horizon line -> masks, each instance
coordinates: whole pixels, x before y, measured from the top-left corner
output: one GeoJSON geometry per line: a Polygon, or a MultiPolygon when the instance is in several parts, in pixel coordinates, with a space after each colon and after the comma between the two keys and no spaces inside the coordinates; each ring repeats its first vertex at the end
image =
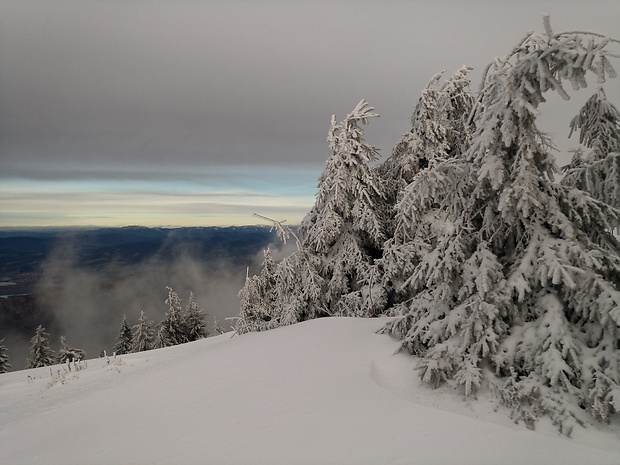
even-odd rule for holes
{"type": "MultiPolygon", "coordinates": [[[[38,225],[32,226],[25,225],[19,226],[0,226],[0,231],[22,230],[76,230],[119,229],[133,228],[156,229],[173,229],[224,228],[247,227],[262,227],[271,228],[272,225],[261,223],[253,223],[251,224],[208,225],[201,226],[193,225],[141,225],[137,224],[117,225],[108,226],[100,225],[38,225]]],[[[289,227],[296,228],[300,224],[288,224],[289,227]]]]}

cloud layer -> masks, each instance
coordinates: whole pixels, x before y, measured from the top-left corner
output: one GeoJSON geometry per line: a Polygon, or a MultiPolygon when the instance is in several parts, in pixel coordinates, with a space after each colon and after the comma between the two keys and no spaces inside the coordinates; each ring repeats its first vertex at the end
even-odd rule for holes
{"type": "MultiPolygon", "coordinates": [[[[382,116],[367,129],[367,140],[388,156],[393,145],[407,129],[412,106],[430,76],[445,68],[449,73],[466,63],[474,68],[476,81],[489,60],[508,53],[528,30],[542,30],[542,14],[549,13],[556,30],[587,29],[620,37],[617,22],[620,12],[619,2],[600,0],[588,3],[573,1],[510,2],[474,1],[410,2],[322,1],[221,1],[5,0],[0,6],[0,181],[13,180],[11,187],[0,186],[0,212],[14,224],[51,222],[44,213],[70,224],[95,224],[95,217],[119,216],[109,224],[129,224],[147,217],[136,213],[144,206],[144,187],[135,180],[151,183],[151,190],[162,190],[162,183],[175,182],[204,183],[219,180],[223,192],[244,191],[254,196],[272,195],[283,211],[294,193],[291,180],[301,170],[316,180],[329,153],[325,138],[332,112],[342,118],[362,97],[368,100],[382,116]],[[94,199],[103,190],[109,197],[116,195],[111,183],[125,181],[126,195],[101,211],[93,199],[88,209],[75,210],[65,196],[73,194],[94,199]],[[31,199],[30,207],[10,208],[20,189],[48,193],[31,199]],[[238,166],[255,167],[253,183],[264,175],[264,190],[234,174],[238,166]],[[34,208],[56,198],[56,207],[34,208]],[[25,181],[50,182],[36,189],[25,181]],[[77,193],[75,186],[86,179],[90,183],[77,193]],[[293,170],[279,177],[275,168],[293,170]],[[123,205],[133,210],[128,218],[123,205]]],[[[543,127],[559,136],[567,134],[567,122],[589,93],[584,91],[568,106],[551,107],[543,127]]],[[[212,187],[196,193],[190,186],[188,192],[197,197],[187,203],[209,205],[209,216],[218,217],[218,209],[229,202],[205,202],[201,196],[211,195],[212,187]]],[[[192,211],[174,204],[178,219],[156,224],[192,224],[192,211]]],[[[251,222],[250,211],[241,216],[236,213],[252,203],[241,202],[226,212],[238,222],[251,222]]],[[[303,204],[306,211],[312,203],[306,176],[297,183],[306,187],[303,204]]],[[[620,86],[612,84],[607,95],[612,102],[620,101],[620,86]]],[[[301,216],[295,205],[286,214],[301,216]]],[[[154,195],[153,203],[167,201],[154,195]]]]}
{"type": "Polygon", "coordinates": [[[150,226],[164,225],[169,226],[238,225],[253,222],[252,213],[256,212],[293,223],[298,222],[308,210],[313,201],[317,175],[314,171],[300,166],[283,169],[272,167],[228,167],[212,166],[166,173],[149,171],[147,166],[132,179],[130,171],[100,178],[87,176],[82,173],[59,178],[45,179],[42,174],[38,179],[7,179],[0,190],[3,200],[0,226],[82,225],[119,226],[128,224],[150,226]]]}

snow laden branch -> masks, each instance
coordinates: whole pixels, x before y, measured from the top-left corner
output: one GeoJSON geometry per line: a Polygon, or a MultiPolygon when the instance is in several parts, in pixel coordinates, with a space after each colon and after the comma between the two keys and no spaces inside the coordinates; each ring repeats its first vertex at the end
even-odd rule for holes
{"type": "Polygon", "coordinates": [[[282,221],[278,221],[268,217],[255,213],[253,213],[253,216],[262,219],[271,223],[272,225],[272,231],[275,230],[278,237],[285,245],[291,236],[295,238],[298,250],[301,250],[302,246],[301,240],[299,238],[288,225],[285,225],[286,220],[282,221]]]}
{"type": "Polygon", "coordinates": [[[529,78],[521,80],[521,86],[531,93],[536,93],[538,87],[542,94],[549,89],[557,91],[561,97],[567,100],[571,98],[562,86],[562,80],[568,80],[574,90],[587,87],[585,73],[589,71],[595,73],[599,84],[605,83],[607,77],[616,78],[617,74],[609,58],[619,58],[620,54],[606,49],[609,43],[620,43],[620,41],[594,33],[584,32],[565,32],[554,35],[551,29],[549,16],[544,16],[544,23],[547,37],[532,33],[528,33],[522,41],[504,58],[498,58],[488,66],[483,75],[480,93],[484,93],[484,88],[488,83],[488,77],[492,74],[503,71],[508,72],[518,63],[521,68],[519,72],[523,78],[527,74],[529,78]]]}
{"type": "MultiPolygon", "coordinates": [[[[369,105],[366,101],[362,99],[357,105],[352,112],[348,114],[345,120],[346,122],[359,121],[363,124],[368,124],[368,119],[374,117],[379,117],[379,114],[374,112],[374,108],[369,105]]],[[[332,117],[335,118],[335,116],[332,117]]]]}

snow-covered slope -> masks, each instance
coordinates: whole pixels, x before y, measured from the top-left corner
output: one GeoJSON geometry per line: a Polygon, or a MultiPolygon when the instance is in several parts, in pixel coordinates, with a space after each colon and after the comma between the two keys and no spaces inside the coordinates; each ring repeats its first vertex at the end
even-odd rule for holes
{"type": "Polygon", "coordinates": [[[483,396],[467,405],[459,394],[448,389],[432,390],[419,386],[410,356],[395,353],[399,343],[387,336],[374,333],[385,321],[357,319],[327,318],[269,331],[233,337],[229,334],[171,348],[123,356],[120,361],[89,360],[87,369],[66,375],[64,384],[46,368],[0,374],[0,463],[7,464],[302,464],[620,464],[620,435],[591,427],[576,432],[573,440],[558,435],[552,425],[541,422],[535,432],[513,424],[502,411],[494,412],[495,402],[483,396]]]}

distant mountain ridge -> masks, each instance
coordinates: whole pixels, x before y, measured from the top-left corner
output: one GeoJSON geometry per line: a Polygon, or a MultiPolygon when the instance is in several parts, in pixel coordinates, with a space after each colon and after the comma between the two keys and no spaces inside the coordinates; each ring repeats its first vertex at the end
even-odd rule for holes
{"type": "Polygon", "coordinates": [[[40,266],[54,251],[64,248],[64,253],[73,253],[77,264],[82,267],[98,268],[113,260],[119,261],[124,264],[136,264],[154,257],[167,260],[182,252],[191,253],[194,258],[204,261],[219,260],[230,260],[239,263],[254,255],[272,241],[273,237],[268,226],[195,227],[173,228],[154,228],[135,226],[130,227],[85,229],[79,228],[22,229],[0,230],[0,283],[4,283],[0,294],[30,294],[40,266]]]}

